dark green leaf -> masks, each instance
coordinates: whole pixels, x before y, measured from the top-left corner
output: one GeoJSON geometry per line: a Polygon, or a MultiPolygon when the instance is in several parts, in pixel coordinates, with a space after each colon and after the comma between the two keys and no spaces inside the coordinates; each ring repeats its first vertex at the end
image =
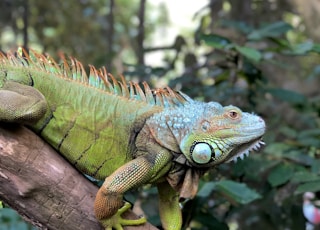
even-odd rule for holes
{"type": "Polygon", "coordinates": [[[285,50],[290,49],[291,45],[289,41],[285,39],[280,38],[275,38],[275,37],[268,39],[273,42],[279,46],[277,48],[279,49],[280,47],[280,50],[285,49],[285,50]]]}
{"type": "Polygon", "coordinates": [[[202,35],[201,36],[201,40],[202,40],[208,45],[212,47],[221,49],[226,47],[227,45],[231,44],[230,40],[228,38],[215,34],[210,34],[206,35],[204,34],[202,35]]]}
{"type": "Polygon", "coordinates": [[[312,51],[316,52],[320,54],[320,44],[314,44],[312,50],[312,51]]]}
{"type": "Polygon", "coordinates": [[[248,39],[255,40],[259,40],[263,38],[270,37],[277,37],[284,34],[293,28],[292,27],[290,24],[289,24],[283,21],[279,21],[265,26],[257,30],[252,31],[248,36],[248,39]]]}
{"type": "Polygon", "coordinates": [[[215,184],[217,183],[214,182],[208,182],[206,183],[202,186],[197,194],[197,196],[202,197],[208,197],[215,188],[215,184]]]}
{"type": "Polygon", "coordinates": [[[4,208],[0,209],[0,224],[1,230],[11,230],[15,229],[24,230],[36,230],[36,228],[31,226],[23,221],[21,217],[19,216],[17,212],[12,209],[8,208],[4,208]]]}
{"type": "Polygon", "coordinates": [[[291,178],[293,174],[293,169],[290,165],[286,164],[282,164],[275,167],[271,172],[268,177],[268,181],[272,187],[275,187],[283,184],[289,181],[291,178]]]}
{"type": "Polygon", "coordinates": [[[236,165],[235,166],[239,165],[243,165],[243,169],[245,173],[246,178],[247,178],[253,181],[261,181],[261,176],[281,162],[280,160],[274,159],[268,159],[256,156],[251,156],[247,159],[242,161],[238,161],[236,165]]]}
{"type": "Polygon", "coordinates": [[[302,153],[301,150],[297,149],[296,150],[292,150],[288,152],[283,155],[284,158],[289,159],[294,162],[300,164],[307,166],[310,166],[314,160],[314,159],[306,154],[302,153]]]}
{"type": "Polygon", "coordinates": [[[291,138],[296,138],[298,134],[298,132],[294,129],[290,127],[286,126],[282,126],[280,127],[279,128],[279,132],[284,135],[291,138]]]}
{"type": "Polygon", "coordinates": [[[314,42],[308,41],[306,42],[295,45],[291,47],[292,54],[301,55],[303,55],[307,53],[312,50],[314,46],[313,43],[314,42]]]}
{"type": "Polygon", "coordinates": [[[314,137],[319,137],[320,139],[320,129],[318,128],[314,129],[310,129],[304,130],[300,132],[299,133],[298,138],[314,137]]]}
{"type": "Polygon", "coordinates": [[[309,136],[311,137],[306,137],[298,138],[298,142],[303,146],[309,147],[314,146],[312,147],[320,148],[320,138],[314,137],[313,137],[309,136]]]}
{"type": "Polygon", "coordinates": [[[205,229],[225,230],[227,230],[229,229],[227,224],[220,221],[211,214],[209,213],[197,213],[194,219],[194,220],[198,222],[203,226],[199,226],[199,228],[196,227],[191,229],[204,229],[203,227],[205,226],[205,229]]]}
{"type": "Polygon", "coordinates": [[[288,102],[292,104],[303,104],[307,102],[307,100],[305,96],[294,91],[284,89],[280,88],[271,88],[266,91],[268,92],[274,96],[284,101],[288,102]]]}
{"type": "Polygon", "coordinates": [[[318,174],[320,171],[320,159],[313,159],[311,166],[311,172],[316,173],[318,174]]]}
{"type": "Polygon", "coordinates": [[[311,173],[307,171],[301,171],[294,173],[293,177],[291,179],[292,182],[297,183],[311,182],[312,181],[320,180],[320,177],[317,175],[313,173],[311,173]]]}
{"type": "Polygon", "coordinates": [[[311,72],[308,77],[310,79],[314,79],[318,77],[319,75],[320,77],[320,65],[315,65],[317,66],[314,66],[312,71],[311,72]]]}
{"type": "Polygon", "coordinates": [[[293,146],[284,143],[276,142],[275,143],[271,143],[266,146],[264,150],[265,153],[270,154],[277,156],[282,156],[283,153],[288,151],[293,148],[291,147],[293,146]]]}
{"type": "Polygon", "coordinates": [[[215,182],[216,186],[216,190],[220,192],[225,196],[232,201],[236,203],[245,204],[247,204],[257,199],[261,198],[260,194],[259,194],[255,191],[251,189],[245,184],[232,181],[228,180],[225,180],[221,181],[215,182]]]}
{"type": "Polygon", "coordinates": [[[320,191],[320,179],[319,181],[315,181],[306,183],[298,186],[295,192],[296,195],[301,194],[305,192],[315,192],[320,191]]]}
{"type": "Polygon", "coordinates": [[[233,28],[241,32],[246,34],[250,33],[253,29],[252,27],[243,21],[234,21],[226,20],[222,20],[221,23],[221,25],[228,27],[233,28]]]}
{"type": "Polygon", "coordinates": [[[250,47],[242,46],[235,46],[235,49],[244,56],[249,59],[253,61],[258,62],[260,61],[262,56],[260,52],[256,49],[250,47]]]}

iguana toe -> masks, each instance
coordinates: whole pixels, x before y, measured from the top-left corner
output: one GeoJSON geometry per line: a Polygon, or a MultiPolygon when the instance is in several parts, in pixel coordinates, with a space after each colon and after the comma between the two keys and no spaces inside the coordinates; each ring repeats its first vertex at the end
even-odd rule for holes
{"type": "Polygon", "coordinates": [[[131,204],[127,202],[125,202],[125,204],[118,210],[116,214],[115,213],[112,217],[100,221],[101,223],[105,228],[105,230],[113,230],[111,229],[119,230],[123,230],[123,226],[134,225],[140,225],[146,223],[146,218],[144,217],[142,217],[138,219],[133,220],[127,219],[122,218],[122,214],[131,208],[131,204]]]}

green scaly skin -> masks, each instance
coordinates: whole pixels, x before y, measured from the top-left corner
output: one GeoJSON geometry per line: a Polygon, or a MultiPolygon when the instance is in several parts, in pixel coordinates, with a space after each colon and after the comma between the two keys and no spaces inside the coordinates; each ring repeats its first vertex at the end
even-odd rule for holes
{"type": "Polygon", "coordinates": [[[139,225],[145,222],[145,218],[134,220],[123,220],[120,215],[131,207],[123,202],[123,194],[130,189],[149,183],[157,185],[159,191],[160,215],[164,229],[180,229],[182,224],[179,202],[181,198],[193,198],[196,194],[199,177],[208,170],[219,164],[242,158],[252,149],[256,149],[263,143],[261,139],[265,131],[265,123],[259,116],[242,112],[239,108],[232,106],[224,107],[214,102],[205,103],[192,100],[182,92],[174,92],[169,88],[150,90],[147,84],[143,82],[144,90],[136,83],[121,81],[117,81],[103,69],[98,70],[91,66],[88,77],[79,61],[71,58],[69,63],[65,60],[59,65],[51,59],[33,51],[28,54],[24,51],[18,49],[18,56],[0,54],[0,121],[20,123],[27,125],[69,160],[71,164],[84,173],[105,181],[97,194],[94,206],[96,216],[106,229],[120,229],[126,225],[139,225]]]}

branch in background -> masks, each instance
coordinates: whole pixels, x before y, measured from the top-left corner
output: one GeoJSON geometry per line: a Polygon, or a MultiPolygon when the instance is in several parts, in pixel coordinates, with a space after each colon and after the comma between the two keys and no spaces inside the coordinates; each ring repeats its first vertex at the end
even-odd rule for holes
{"type": "Polygon", "coordinates": [[[107,45],[107,49],[106,53],[107,59],[107,65],[105,66],[109,66],[111,67],[112,58],[114,55],[113,47],[114,41],[114,12],[115,4],[114,0],[110,0],[109,7],[109,12],[107,16],[107,23],[108,27],[106,31],[107,45]]]}
{"type": "MultiPolygon", "coordinates": [[[[0,199],[17,211],[25,219],[41,229],[50,229],[55,230],[62,229],[66,230],[83,229],[103,229],[94,217],[93,205],[96,193],[98,188],[89,181],[80,173],[76,170],[54,150],[39,137],[25,127],[4,124],[0,124],[0,199]]],[[[148,223],[143,225],[134,227],[126,227],[125,230],[153,230],[158,229],[148,223]]],[[[139,218],[132,212],[126,212],[125,217],[131,219],[139,218]]]]}
{"type": "Polygon", "coordinates": [[[146,0],[140,0],[140,6],[138,15],[139,19],[138,33],[137,38],[137,49],[138,63],[139,65],[143,65],[145,64],[144,57],[144,49],[143,42],[145,38],[145,29],[144,25],[145,19],[145,8],[146,0]]]}
{"type": "Polygon", "coordinates": [[[23,5],[24,10],[23,13],[23,23],[24,21],[23,30],[23,46],[27,51],[28,47],[28,39],[29,41],[28,33],[28,29],[29,19],[28,21],[29,15],[29,0],[24,0],[23,5]]]}

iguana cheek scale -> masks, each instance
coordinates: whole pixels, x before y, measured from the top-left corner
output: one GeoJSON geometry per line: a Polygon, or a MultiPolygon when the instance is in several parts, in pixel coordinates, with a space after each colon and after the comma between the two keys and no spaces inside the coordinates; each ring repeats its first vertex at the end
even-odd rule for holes
{"type": "Polygon", "coordinates": [[[143,83],[143,90],[138,83],[127,82],[122,78],[118,81],[103,68],[99,70],[91,66],[89,74],[85,72],[81,63],[72,58],[68,61],[63,59],[60,65],[50,58],[33,51],[29,54],[21,49],[15,54],[0,54],[0,122],[14,122],[28,125],[34,132],[41,136],[73,165],[82,172],[98,179],[106,179],[97,194],[94,206],[96,216],[106,229],[120,229],[126,225],[138,225],[146,222],[145,218],[134,220],[125,220],[120,215],[130,207],[123,200],[123,194],[132,188],[148,183],[158,184],[160,215],[164,229],[180,229],[182,222],[179,201],[184,198],[192,198],[196,195],[199,178],[208,170],[217,165],[244,157],[250,150],[259,148],[262,143],[261,139],[265,131],[265,123],[259,116],[243,112],[239,108],[232,106],[224,107],[215,102],[206,103],[193,100],[181,92],[175,92],[169,88],[151,90],[147,84],[143,83]]]}

